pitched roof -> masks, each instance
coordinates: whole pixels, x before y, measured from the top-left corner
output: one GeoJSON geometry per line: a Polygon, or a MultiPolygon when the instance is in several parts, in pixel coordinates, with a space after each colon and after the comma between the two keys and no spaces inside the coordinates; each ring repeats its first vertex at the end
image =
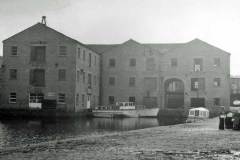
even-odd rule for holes
{"type": "Polygon", "coordinates": [[[17,33],[10,37],[2,41],[4,42],[13,38],[20,34],[22,34],[26,31],[33,28],[38,27],[40,27],[45,28],[57,33],[57,34],[61,34],[60,35],[65,37],[72,41],[81,45],[97,53],[99,52],[97,52],[89,47],[89,46],[82,43],[77,40],[74,39],[54,29],[49,27],[46,25],[38,22],[38,23],[35,24],[29,27],[22,31],[17,33]]]}
{"type": "Polygon", "coordinates": [[[131,39],[121,44],[87,44],[87,46],[89,46],[93,50],[101,54],[112,49],[113,48],[121,45],[129,41],[133,41],[137,43],[145,46],[155,50],[161,53],[166,53],[172,50],[176,49],[180,47],[187,47],[194,44],[199,44],[212,47],[222,52],[222,53],[231,54],[227,52],[208,43],[196,38],[196,39],[193,40],[189,42],[185,43],[140,43],[136,41],[131,39]]]}

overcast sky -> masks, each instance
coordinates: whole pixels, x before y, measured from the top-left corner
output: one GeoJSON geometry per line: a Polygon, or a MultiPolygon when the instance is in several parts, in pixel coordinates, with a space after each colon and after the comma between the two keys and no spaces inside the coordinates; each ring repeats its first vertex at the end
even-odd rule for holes
{"type": "MultiPolygon", "coordinates": [[[[42,15],[47,16],[47,25],[63,33],[84,43],[121,43],[131,38],[141,43],[178,43],[191,41],[193,39],[198,38],[231,53],[231,74],[240,75],[240,0],[0,0],[0,39],[1,41],[18,32],[40,21],[42,15]]],[[[0,47],[0,55],[2,55],[2,44],[0,47]]]]}

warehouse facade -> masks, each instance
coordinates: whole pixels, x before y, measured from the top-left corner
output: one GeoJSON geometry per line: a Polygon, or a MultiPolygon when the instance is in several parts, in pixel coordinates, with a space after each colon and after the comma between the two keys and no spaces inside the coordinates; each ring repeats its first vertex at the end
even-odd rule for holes
{"type": "Polygon", "coordinates": [[[2,107],[9,108],[35,109],[40,108],[48,110],[51,109],[69,112],[78,112],[96,105],[99,103],[100,59],[99,55],[81,43],[49,27],[43,23],[38,23],[29,28],[3,41],[3,62],[2,66],[3,70],[3,93],[1,99],[2,107]]]}

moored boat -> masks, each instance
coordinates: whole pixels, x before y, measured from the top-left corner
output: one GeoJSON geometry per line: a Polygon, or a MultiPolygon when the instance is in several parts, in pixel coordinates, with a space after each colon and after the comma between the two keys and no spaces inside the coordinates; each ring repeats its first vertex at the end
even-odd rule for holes
{"type": "Polygon", "coordinates": [[[198,108],[193,108],[189,110],[188,118],[187,118],[186,122],[188,123],[195,122],[199,120],[200,120],[208,119],[209,117],[209,110],[203,107],[196,107],[198,108]]]}
{"type": "Polygon", "coordinates": [[[92,110],[92,113],[94,117],[157,117],[159,110],[159,108],[146,108],[145,106],[141,105],[135,105],[135,103],[133,102],[119,102],[115,104],[117,105],[111,106],[104,106],[98,107],[92,110]]]}

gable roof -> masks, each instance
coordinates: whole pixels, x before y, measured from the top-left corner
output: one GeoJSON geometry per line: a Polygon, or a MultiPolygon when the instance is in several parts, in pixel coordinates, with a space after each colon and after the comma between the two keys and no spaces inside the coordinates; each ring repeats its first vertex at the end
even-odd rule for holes
{"type": "Polygon", "coordinates": [[[208,43],[196,38],[196,39],[193,40],[189,42],[185,43],[140,43],[136,41],[131,39],[121,44],[86,44],[95,51],[99,53],[99,54],[103,54],[103,53],[108,51],[115,47],[119,46],[129,41],[133,41],[137,43],[145,46],[155,50],[159,52],[160,53],[166,53],[171,51],[182,47],[186,47],[197,44],[203,45],[208,47],[212,47],[222,52],[223,53],[231,55],[230,54],[230,53],[223,50],[208,43]]]}
{"type": "Polygon", "coordinates": [[[8,38],[4,40],[3,39],[3,43],[14,38],[19,35],[22,34],[28,30],[39,27],[40,28],[42,28],[50,30],[57,33],[58,34],[67,38],[72,41],[81,45],[94,52],[99,53],[95,51],[91,49],[91,48],[84,44],[80,42],[79,41],[72,38],[52,28],[51,28],[44,24],[38,22],[37,24],[36,22],[36,24],[29,27],[24,30],[19,32],[8,38]]]}

